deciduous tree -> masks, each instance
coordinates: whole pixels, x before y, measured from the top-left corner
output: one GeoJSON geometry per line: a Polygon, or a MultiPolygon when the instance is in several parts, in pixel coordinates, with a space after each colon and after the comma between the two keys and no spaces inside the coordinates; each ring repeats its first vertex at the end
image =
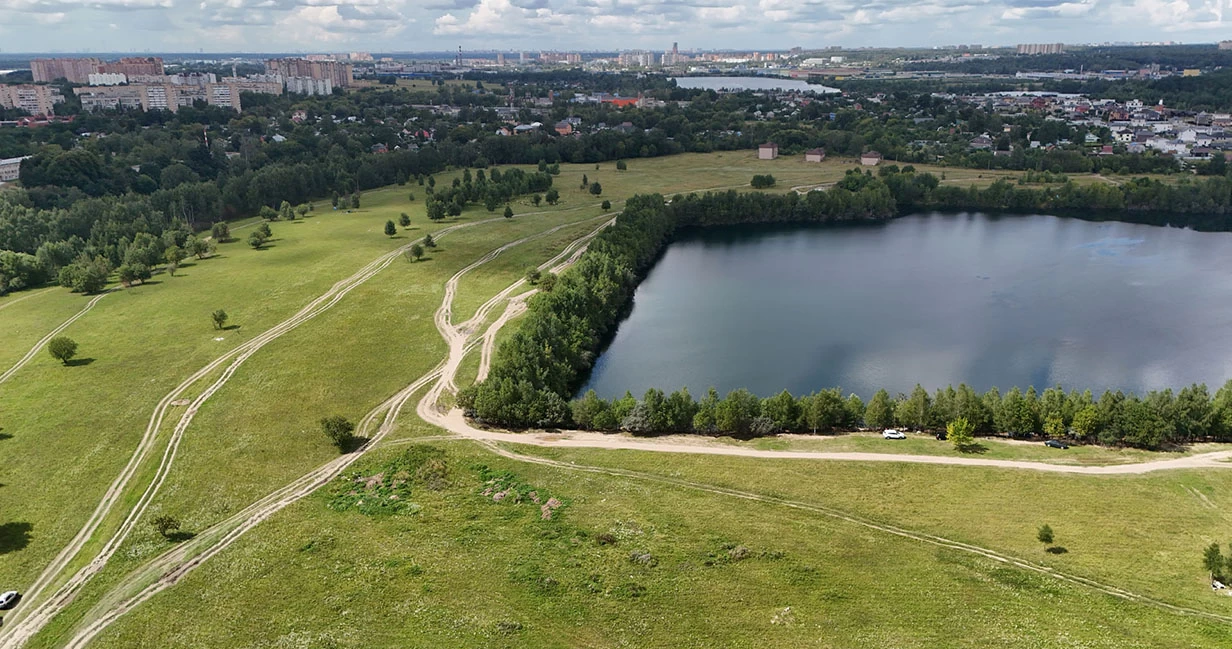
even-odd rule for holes
{"type": "Polygon", "coordinates": [[[341,415],[334,415],[320,419],[320,424],[323,432],[330,441],[341,450],[345,450],[350,444],[353,438],[354,425],[341,415]]]}
{"type": "Polygon", "coordinates": [[[75,356],[79,345],[71,338],[64,336],[58,336],[51,339],[47,344],[47,349],[50,355],[61,362],[65,365],[75,356]]]}

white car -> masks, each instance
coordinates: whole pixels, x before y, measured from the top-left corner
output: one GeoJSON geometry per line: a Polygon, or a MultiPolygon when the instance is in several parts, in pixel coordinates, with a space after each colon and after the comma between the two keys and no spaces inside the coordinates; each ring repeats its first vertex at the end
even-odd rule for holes
{"type": "Polygon", "coordinates": [[[902,432],[895,429],[885,429],[882,434],[884,439],[893,439],[897,440],[906,439],[906,435],[902,432]]]}
{"type": "Polygon", "coordinates": [[[17,591],[8,591],[0,595],[0,610],[8,610],[12,608],[17,604],[21,597],[17,591]]]}

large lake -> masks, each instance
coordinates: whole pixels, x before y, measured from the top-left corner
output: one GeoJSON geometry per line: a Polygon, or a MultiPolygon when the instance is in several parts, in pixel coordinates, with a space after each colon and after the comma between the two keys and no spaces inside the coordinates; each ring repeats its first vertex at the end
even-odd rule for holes
{"type": "Polygon", "coordinates": [[[696,397],[713,385],[722,393],[743,386],[764,397],[786,389],[798,395],[833,386],[868,397],[879,388],[906,393],[918,382],[930,389],[965,382],[978,389],[1062,385],[1099,393],[1107,388],[1139,391],[1206,382],[1212,391],[1232,376],[1232,234],[1041,216],[933,215],[913,215],[880,224],[722,228],[686,233],[673,243],[637,290],[633,310],[597,363],[586,388],[608,398],[655,387],[669,391],[686,385],[696,397]]]}
{"type": "Polygon", "coordinates": [[[678,87],[688,89],[729,90],[764,90],[807,91],[824,94],[841,92],[838,89],[815,84],[810,84],[803,80],[775,77],[759,76],[755,77],[674,77],[678,87]]]}

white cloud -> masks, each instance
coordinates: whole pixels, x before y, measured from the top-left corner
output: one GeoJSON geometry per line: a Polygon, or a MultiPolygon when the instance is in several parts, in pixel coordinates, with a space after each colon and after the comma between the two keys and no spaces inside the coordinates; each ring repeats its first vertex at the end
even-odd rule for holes
{"type": "Polygon", "coordinates": [[[791,46],[862,45],[935,45],[959,43],[1072,42],[1160,39],[1209,40],[1214,30],[1223,28],[1224,5],[1232,0],[0,0],[0,28],[6,28],[6,50],[80,50],[124,43],[125,48],[146,49],[152,38],[186,49],[278,50],[312,50],[316,42],[374,51],[386,50],[515,47],[534,49],[665,49],[674,40],[686,48],[784,49],[791,46]],[[97,29],[115,23],[116,29],[97,29]]]}

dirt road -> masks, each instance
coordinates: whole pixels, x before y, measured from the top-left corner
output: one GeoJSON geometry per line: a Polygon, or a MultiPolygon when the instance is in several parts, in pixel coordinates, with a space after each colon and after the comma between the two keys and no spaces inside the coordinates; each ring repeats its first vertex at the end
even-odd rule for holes
{"type": "MultiPolygon", "coordinates": [[[[116,289],[110,289],[94,297],[78,312],[59,325],[41,339],[14,365],[0,375],[0,384],[6,382],[19,370],[31,361],[48,342],[91,310],[97,303],[116,289]]],[[[18,299],[5,305],[6,306],[35,295],[30,295],[18,299]]]]}

